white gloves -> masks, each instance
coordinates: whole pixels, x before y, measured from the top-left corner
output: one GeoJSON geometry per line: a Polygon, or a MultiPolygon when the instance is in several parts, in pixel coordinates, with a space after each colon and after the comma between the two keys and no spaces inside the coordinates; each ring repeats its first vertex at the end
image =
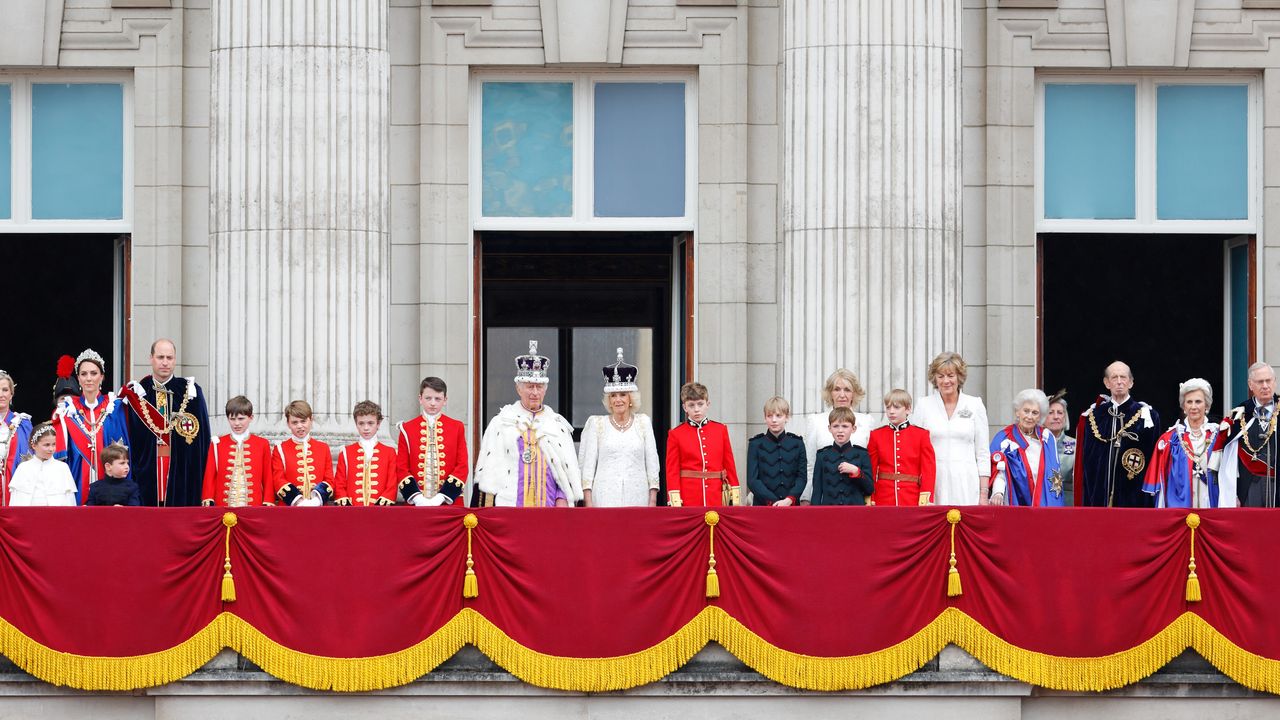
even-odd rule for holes
{"type": "Polygon", "coordinates": [[[444,494],[437,494],[430,498],[426,498],[423,494],[419,493],[412,498],[412,504],[419,507],[426,506],[440,506],[446,503],[448,499],[444,494]]]}
{"type": "Polygon", "coordinates": [[[314,490],[311,498],[296,498],[293,504],[300,507],[318,507],[323,505],[323,500],[319,493],[314,490]]]}

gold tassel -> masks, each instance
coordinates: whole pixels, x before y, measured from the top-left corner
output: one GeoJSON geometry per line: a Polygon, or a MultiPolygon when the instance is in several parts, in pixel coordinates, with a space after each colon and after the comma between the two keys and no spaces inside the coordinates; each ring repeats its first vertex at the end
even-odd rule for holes
{"type": "Polygon", "coordinates": [[[233,512],[227,512],[222,516],[222,521],[226,529],[224,547],[225,551],[224,562],[224,573],[221,586],[221,601],[227,603],[236,602],[236,591],[231,569],[231,563],[229,546],[231,533],[231,529],[238,523],[238,517],[233,512]]]}
{"type": "Polygon", "coordinates": [[[714,554],[714,528],[720,519],[717,511],[708,511],[703,518],[709,527],[709,565],[706,580],[706,598],[718,598],[720,594],[720,589],[714,554]]]}
{"type": "Polygon", "coordinates": [[[1195,513],[1190,513],[1186,518],[1186,523],[1190,530],[1190,544],[1189,573],[1186,585],[1186,602],[1200,602],[1202,598],[1200,585],[1196,570],[1196,566],[1194,554],[1195,530],[1200,524],[1200,516],[1195,513]]]}
{"type": "Polygon", "coordinates": [[[478,578],[474,570],[474,562],[472,552],[472,532],[478,525],[478,518],[473,512],[464,516],[463,523],[467,533],[467,549],[466,568],[464,577],[463,598],[478,598],[478,578]]]}
{"type": "Polygon", "coordinates": [[[961,578],[958,570],[955,549],[955,529],[961,519],[961,514],[958,509],[952,508],[947,513],[946,519],[950,524],[950,551],[947,588],[947,597],[957,597],[962,595],[962,589],[961,578]]]}

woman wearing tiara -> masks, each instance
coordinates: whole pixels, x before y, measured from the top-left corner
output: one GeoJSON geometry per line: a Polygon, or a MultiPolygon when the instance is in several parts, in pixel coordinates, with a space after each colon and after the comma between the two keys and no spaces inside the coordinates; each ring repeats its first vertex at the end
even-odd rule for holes
{"type": "Polygon", "coordinates": [[[10,506],[9,484],[18,465],[26,455],[30,453],[29,437],[32,430],[31,418],[28,414],[15,412],[10,406],[16,389],[16,384],[9,373],[0,369],[0,506],[10,506]]]}
{"type": "Polygon", "coordinates": [[[57,430],[59,451],[58,458],[67,462],[77,486],[76,499],[78,504],[83,504],[88,498],[89,485],[105,475],[101,457],[102,450],[112,443],[118,441],[128,444],[127,418],[122,401],[112,393],[103,394],[101,388],[105,375],[105,362],[101,355],[91,349],[86,349],[75,360],[75,373],[81,389],[81,395],[64,397],[55,412],[55,426],[57,430]]]}
{"type": "Polygon", "coordinates": [[[640,394],[636,381],[639,368],[624,362],[622,349],[618,347],[616,363],[604,367],[603,405],[610,414],[590,416],[584,425],[579,452],[585,505],[589,507],[655,506],[658,492],[660,463],[651,422],[647,415],[636,412],[640,404],[640,394]]]}

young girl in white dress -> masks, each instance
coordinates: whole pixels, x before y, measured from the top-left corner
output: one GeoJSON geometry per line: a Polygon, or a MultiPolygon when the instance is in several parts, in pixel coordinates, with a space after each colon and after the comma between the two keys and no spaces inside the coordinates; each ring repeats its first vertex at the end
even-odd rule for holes
{"type": "Polygon", "coordinates": [[[76,488],[68,466],[64,462],[53,459],[56,446],[55,429],[48,423],[42,423],[33,430],[29,441],[35,455],[20,463],[10,484],[10,505],[15,506],[76,506],[76,488]]]}

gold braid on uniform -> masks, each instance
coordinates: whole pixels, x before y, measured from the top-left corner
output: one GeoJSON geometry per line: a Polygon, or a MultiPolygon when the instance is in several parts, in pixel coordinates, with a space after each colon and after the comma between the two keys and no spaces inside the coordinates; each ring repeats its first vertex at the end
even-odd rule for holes
{"type": "Polygon", "coordinates": [[[1088,413],[1090,427],[1093,435],[1099,441],[1103,443],[1112,443],[1125,434],[1141,417],[1142,411],[1135,412],[1133,416],[1110,438],[1104,439],[1101,435],[1096,422],[1096,416],[1091,407],[1088,413]]]}

